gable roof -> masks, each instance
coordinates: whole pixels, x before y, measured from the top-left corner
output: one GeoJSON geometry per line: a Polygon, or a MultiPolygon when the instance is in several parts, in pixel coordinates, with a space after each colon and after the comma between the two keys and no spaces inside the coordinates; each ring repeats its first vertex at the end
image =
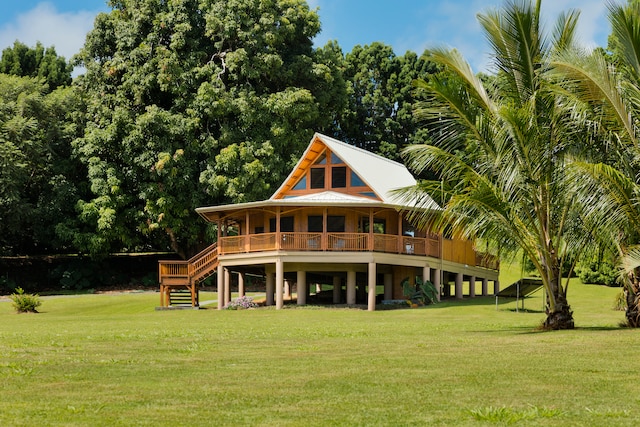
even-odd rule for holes
{"type": "MultiPolygon", "coordinates": [[[[268,200],[197,208],[196,212],[207,220],[211,220],[208,216],[223,212],[231,212],[249,208],[290,205],[307,206],[338,206],[345,207],[368,206],[384,206],[392,208],[410,207],[412,203],[403,202],[392,193],[396,189],[416,185],[416,180],[403,164],[391,160],[319,133],[316,133],[295,167],[279,188],[268,200]],[[306,172],[309,167],[316,161],[326,147],[341,159],[376,195],[377,199],[327,190],[293,196],[286,194],[306,172]]],[[[428,198],[432,201],[430,197],[426,195],[422,198],[428,198]]],[[[434,202],[431,206],[436,206],[434,202]]]]}
{"type": "Polygon", "coordinates": [[[305,170],[313,161],[321,151],[319,144],[326,146],[336,155],[369,186],[381,201],[386,204],[399,204],[397,198],[391,193],[396,189],[416,185],[415,179],[403,164],[391,160],[319,133],[316,133],[295,167],[287,178],[269,200],[274,200],[285,191],[293,186],[301,175],[301,170],[305,170]]]}

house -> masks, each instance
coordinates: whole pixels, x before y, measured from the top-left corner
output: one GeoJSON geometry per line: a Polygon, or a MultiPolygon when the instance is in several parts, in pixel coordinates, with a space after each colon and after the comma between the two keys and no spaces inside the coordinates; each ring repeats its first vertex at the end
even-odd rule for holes
{"type": "Polygon", "coordinates": [[[217,242],[188,261],[160,261],[161,306],[173,305],[172,293],[180,289],[185,289],[186,304],[198,306],[197,283],[217,271],[218,307],[222,308],[230,299],[231,274],[237,275],[239,295],[243,295],[245,276],[252,273],[264,277],[266,282],[266,304],[280,308],[295,282],[297,293],[297,304],[305,305],[311,296],[312,285],[322,283],[331,287],[329,298],[333,303],[366,304],[369,310],[374,310],[378,300],[403,299],[402,281],[408,278],[412,283],[417,276],[430,281],[447,296],[453,282],[455,298],[463,298],[463,281],[469,282],[469,296],[475,296],[476,281],[482,281],[482,295],[487,295],[489,281],[493,281],[494,293],[498,291],[498,263],[495,257],[477,252],[471,241],[445,238],[441,235],[417,229],[406,218],[402,205],[394,195],[393,190],[417,184],[414,178],[403,165],[321,134],[315,134],[308,147],[291,173],[268,200],[220,206],[202,207],[195,209],[203,219],[217,224],[218,235],[217,242]],[[377,296],[376,289],[381,284],[384,291],[377,296]]]}

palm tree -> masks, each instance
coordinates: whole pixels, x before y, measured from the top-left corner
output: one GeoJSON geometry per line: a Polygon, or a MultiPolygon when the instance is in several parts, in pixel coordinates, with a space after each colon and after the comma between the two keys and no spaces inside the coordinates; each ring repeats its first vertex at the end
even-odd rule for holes
{"type": "Polygon", "coordinates": [[[585,132],[576,125],[569,103],[553,88],[550,71],[552,56],[573,45],[573,36],[579,13],[574,11],[560,15],[549,39],[541,30],[540,0],[535,3],[514,0],[506,2],[502,8],[477,15],[493,51],[493,64],[498,72],[485,85],[458,52],[439,49],[429,51],[429,58],[445,70],[428,81],[417,81],[416,86],[425,98],[419,113],[433,125],[430,131],[432,145],[413,145],[404,151],[409,166],[417,172],[429,169],[440,175],[440,181],[422,181],[417,186],[403,190],[404,198],[413,200],[416,206],[409,214],[424,227],[436,227],[441,231],[450,230],[454,234],[483,241],[503,251],[522,251],[533,263],[542,280],[547,297],[547,316],[543,327],[550,329],[574,328],[573,314],[567,300],[568,280],[562,284],[561,265],[582,248],[589,234],[581,217],[581,203],[573,197],[570,178],[566,167],[584,139],[585,132]],[[430,200],[427,194],[442,202],[440,207],[430,200]]]}
{"type": "Polygon", "coordinates": [[[554,68],[562,78],[566,93],[572,95],[575,110],[592,122],[601,140],[612,147],[614,156],[607,156],[600,161],[576,162],[573,166],[575,175],[583,184],[580,190],[583,199],[589,199],[587,217],[597,225],[601,237],[608,240],[610,245],[616,248],[620,256],[627,304],[626,317],[629,326],[640,328],[640,251],[638,244],[640,233],[640,144],[637,125],[640,118],[640,2],[631,1],[626,5],[608,3],[609,17],[613,29],[614,63],[609,63],[599,51],[587,56],[579,52],[566,52],[554,61],[554,68]]]}

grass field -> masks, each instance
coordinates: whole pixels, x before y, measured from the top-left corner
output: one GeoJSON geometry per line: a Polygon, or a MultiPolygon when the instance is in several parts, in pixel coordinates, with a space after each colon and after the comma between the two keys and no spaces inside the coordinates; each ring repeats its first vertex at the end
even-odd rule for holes
{"type": "MultiPolygon", "coordinates": [[[[583,285],[575,281],[569,295],[575,315],[577,330],[539,333],[535,328],[543,319],[541,293],[525,301],[526,312],[515,312],[515,302],[503,301],[496,310],[494,297],[443,303],[426,308],[377,311],[312,307],[239,311],[195,310],[157,312],[158,293],[108,294],[44,298],[39,314],[15,314],[9,301],[0,301],[0,426],[259,425],[276,426],[373,425],[447,425],[634,426],[640,421],[640,401],[637,371],[640,331],[618,327],[624,315],[611,309],[617,289],[583,285]]],[[[501,280],[504,287],[520,273],[505,268],[501,280]]],[[[214,299],[212,294],[201,296],[201,300],[214,299]]]]}

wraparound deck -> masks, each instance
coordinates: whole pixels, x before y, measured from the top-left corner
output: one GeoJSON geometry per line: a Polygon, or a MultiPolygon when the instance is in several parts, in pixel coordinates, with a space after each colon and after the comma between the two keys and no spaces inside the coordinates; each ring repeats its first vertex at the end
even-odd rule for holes
{"type": "Polygon", "coordinates": [[[378,252],[399,254],[428,256],[467,265],[482,267],[495,270],[499,269],[499,261],[495,256],[474,251],[472,243],[468,241],[442,239],[438,236],[424,238],[383,234],[359,233],[320,233],[298,232],[280,232],[221,237],[219,242],[218,249],[220,255],[278,250],[332,252],[378,252]]]}

